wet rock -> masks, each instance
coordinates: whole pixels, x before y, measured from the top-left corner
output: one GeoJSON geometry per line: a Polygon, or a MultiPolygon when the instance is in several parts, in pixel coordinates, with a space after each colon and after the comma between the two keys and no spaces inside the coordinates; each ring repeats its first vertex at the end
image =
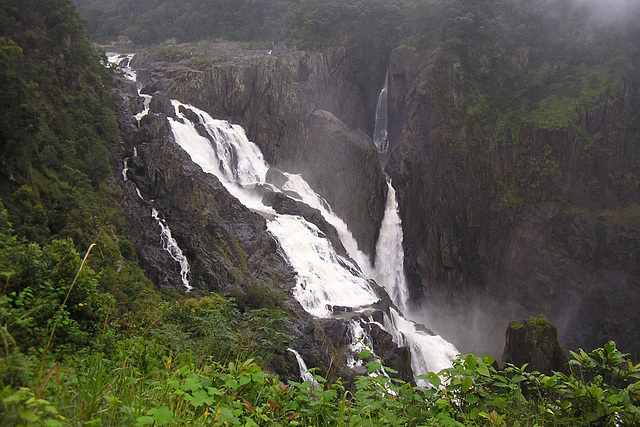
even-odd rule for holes
{"type": "Polygon", "coordinates": [[[537,371],[549,375],[554,371],[568,373],[568,361],[565,351],[561,346],[558,340],[557,329],[542,314],[539,317],[531,317],[522,322],[510,322],[505,334],[506,338],[502,361],[513,364],[519,367],[528,364],[526,369],[530,372],[537,371]]]}
{"type": "Polygon", "coordinates": [[[150,112],[164,114],[165,116],[175,118],[175,109],[172,104],[170,100],[165,93],[159,91],[153,94],[150,104],[150,112]]]}
{"type": "Polygon", "coordinates": [[[397,192],[404,233],[405,265],[412,301],[450,307],[452,312],[467,313],[470,308],[482,312],[484,298],[499,307],[488,314],[507,320],[543,313],[558,327],[561,342],[569,348],[597,348],[613,338],[622,350],[640,359],[640,331],[630,326],[640,323],[640,284],[639,255],[640,216],[632,204],[640,197],[638,182],[638,163],[629,163],[626,130],[617,127],[626,113],[621,94],[611,94],[596,111],[582,112],[576,123],[554,130],[539,129],[524,124],[516,140],[488,131],[474,139],[468,138],[456,129],[446,129],[434,95],[436,87],[453,99],[460,96],[442,75],[437,76],[433,67],[437,53],[401,47],[391,55],[389,73],[389,116],[402,130],[392,132],[394,145],[386,170],[397,192]],[[504,185],[514,177],[527,178],[539,164],[542,172],[534,182],[504,185]],[[527,161],[540,161],[532,170],[527,161]],[[597,144],[589,143],[591,136],[599,138],[597,144]]]}
{"type": "Polygon", "coordinates": [[[271,55],[229,56],[228,61],[213,63],[205,70],[193,70],[185,64],[167,63],[149,64],[149,73],[142,73],[145,93],[161,91],[169,96],[194,105],[205,110],[215,117],[242,124],[250,140],[258,145],[269,163],[280,170],[301,174],[314,189],[328,201],[336,213],[348,224],[362,251],[368,254],[374,254],[377,235],[384,211],[387,186],[379,164],[377,150],[370,138],[356,128],[364,128],[363,114],[358,118],[351,114],[355,110],[362,112],[364,108],[354,108],[354,104],[363,100],[347,77],[348,66],[343,51],[327,54],[289,54],[281,58],[271,55]]]}
{"type": "MultiPolygon", "coordinates": [[[[290,294],[295,282],[295,273],[280,254],[278,244],[268,232],[264,217],[250,211],[228,193],[215,176],[203,172],[175,142],[167,121],[167,99],[161,94],[157,94],[154,110],[138,124],[131,120],[133,103],[123,94],[120,115],[122,140],[113,148],[120,158],[114,162],[114,167],[121,167],[123,159],[127,156],[128,180],[114,185],[114,190],[121,193],[125,222],[122,226],[124,233],[134,246],[140,263],[151,280],[159,286],[184,290],[178,263],[166,251],[160,238],[160,227],[150,213],[154,207],[166,223],[190,265],[188,280],[195,294],[211,291],[241,295],[257,283],[280,295],[282,307],[288,314],[287,330],[295,339],[295,349],[303,356],[309,367],[318,367],[320,374],[332,379],[342,378],[349,383],[356,373],[345,366],[350,342],[347,319],[316,319],[309,315],[290,294]],[[130,156],[135,146],[138,156],[130,156]]],[[[265,189],[265,197],[274,199],[270,203],[282,211],[307,217],[338,242],[337,234],[315,209],[281,194],[265,189]]],[[[283,379],[299,380],[299,371],[295,359],[288,351],[273,355],[265,366],[283,379]]]]}

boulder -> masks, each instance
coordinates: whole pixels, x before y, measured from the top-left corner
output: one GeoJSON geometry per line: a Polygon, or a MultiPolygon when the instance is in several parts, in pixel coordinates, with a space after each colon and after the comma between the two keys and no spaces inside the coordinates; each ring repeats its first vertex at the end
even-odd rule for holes
{"type": "Polygon", "coordinates": [[[561,346],[558,340],[557,328],[548,321],[545,316],[541,315],[537,317],[531,317],[521,322],[511,321],[505,333],[506,338],[502,361],[513,364],[519,367],[527,364],[526,370],[530,372],[537,371],[549,375],[554,371],[568,373],[568,361],[565,350],[561,346]]]}

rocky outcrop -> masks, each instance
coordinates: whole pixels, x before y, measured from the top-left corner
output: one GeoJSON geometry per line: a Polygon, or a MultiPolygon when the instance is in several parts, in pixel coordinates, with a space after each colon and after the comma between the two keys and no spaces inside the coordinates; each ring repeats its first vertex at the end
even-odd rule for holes
{"type": "Polygon", "coordinates": [[[226,119],[244,126],[248,137],[258,145],[270,164],[288,172],[301,173],[313,188],[327,200],[334,210],[349,226],[363,252],[373,254],[383,214],[387,187],[378,161],[376,147],[360,128],[364,121],[361,97],[355,95],[358,89],[338,73],[344,69],[345,52],[330,55],[283,52],[278,57],[277,52],[273,54],[238,56],[219,62],[215,62],[202,69],[194,69],[184,63],[149,63],[149,71],[143,74],[143,92],[154,93],[159,89],[170,97],[206,110],[214,117],[226,119]]]}
{"type": "Polygon", "coordinates": [[[461,96],[445,81],[434,81],[434,53],[405,49],[395,52],[390,69],[390,115],[404,120],[386,169],[396,187],[404,230],[405,267],[414,301],[420,298],[464,310],[481,298],[503,307],[504,321],[542,313],[558,326],[561,342],[569,348],[596,348],[612,338],[626,352],[640,359],[640,334],[635,326],[640,320],[636,308],[640,302],[640,276],[638,252],[640,248],[640,218],[637,207],[639,170],[632,149],[620,123],[625,114],[624,87],[601,103],[601,108],[580,114],[578,123],[557,130],[544,130],[524,125],[516,140],[490,133],[470,141],[455,129],[443,128],[441,110],[432,90],[444,91],[452,99],[461,96]]]}
{"type": "Polygon", "coordinates": [[[510,322],[505,334],[505,346],[502,358],[503,362],[510,363],[519,367],[527,364],[526,370],[530,372],[537,371],[549,375],[553,372],[568,372],[568,361],[565,351],[558,342],[557,329],[543,315],[536,317],[531,317],[522,322],[510,322]]]}

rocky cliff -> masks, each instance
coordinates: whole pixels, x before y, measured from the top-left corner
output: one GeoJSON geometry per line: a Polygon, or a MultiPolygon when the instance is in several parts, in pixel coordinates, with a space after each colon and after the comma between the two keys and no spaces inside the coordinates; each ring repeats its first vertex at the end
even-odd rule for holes
{"type": "MultiPolygon", "coordinates": [[[[625,132],[629,95],[634,89],[623,86],[598,103],[599,107],[578,113],[579,120],[557,129],[542,129],[526,124],[510,135],[502,135],[496,126],[488,126],[476,135],[447,127],[441,98],[445,97],[455,106],[465,94],[454,87],[456,64],[445,73],[434,71],[437,52],[397,49],[390,59],[390,117],[400,121],[392,135],[393,152],[386,168],[397,189],[404,231],[405,264],[413,296],[433,305],[444,304],[459,313],[475,308],[481,312],[480,319],[501,313],[504,323],[497,331],[504,330],[507,319],[544,313],[560,330],[560,340],[565,346],[592,348],[603,345],[608,337],[617,341],[623,350],[640,357],[639,315],[635,308],[640,302],[640,216],[638,210],[638,154],[632,139],[625,132]]],[[[459,348],[473,350],[459,341],[459,348]]]]}

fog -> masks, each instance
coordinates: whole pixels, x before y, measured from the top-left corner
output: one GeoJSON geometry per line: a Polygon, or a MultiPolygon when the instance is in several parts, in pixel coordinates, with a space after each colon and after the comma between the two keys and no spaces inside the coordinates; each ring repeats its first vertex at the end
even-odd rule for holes
{"type": "Polygon", "coordinates": [[[584,316],[582,297],[574,292],[570,292],[561,300],[545,306],[544,312],[526,305],[526,300],[522,303],[512,300],[502,300],[482,295],[466,296],[452,303],[425,302],[418,308],[413,307],[408,314],[411,319],[427,326],[434,332],[455,345],[462,354],[473,353],[480,355],[488,354],[500,362],[505,343],[505,333],[510,321],[522,321],[529,317],[544,314],[557,328],[561,344],[571,349],[578,341],[587,339],[578,329],[577,325],[586,323],[578,321],[584,316]],[[576,337],[566,336],[570,330],[576,337]]]}
{"type": "Polygon", "coordinates": [[[635,19],[631,16],[640,10],[640,0],[573,0],[575,7],[582,8],[587,8],[594,22],[598,23],[608,24],[618,20],[635,19]]]}

